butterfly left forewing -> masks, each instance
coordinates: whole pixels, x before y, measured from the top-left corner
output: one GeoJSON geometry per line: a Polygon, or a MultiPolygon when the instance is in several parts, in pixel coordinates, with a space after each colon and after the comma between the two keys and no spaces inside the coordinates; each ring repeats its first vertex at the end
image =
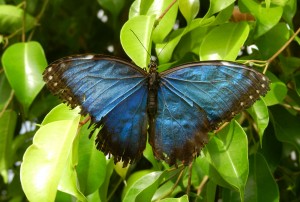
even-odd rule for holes
{"type": "Polygon", "coordinates": [[[49,65],[45,71],[43,77],[49,90],[54,94],[59,96],[65,102],[69,104],[73,108],[77,106],[81,106],[81,114],[85,115],[89,113],[96,128],[102,127],[96,139],[97,148],[101,150],[106,154],[111,154],[115,156],[116,160],[123,160],[125,164],[139,158],[141,155],[146,143],[146,139],[147,117],[146,113],[147,83],[147,73],[143,70],[136,66],[120,59],[101,55],[77,55],[60,59],[49,65]]]}

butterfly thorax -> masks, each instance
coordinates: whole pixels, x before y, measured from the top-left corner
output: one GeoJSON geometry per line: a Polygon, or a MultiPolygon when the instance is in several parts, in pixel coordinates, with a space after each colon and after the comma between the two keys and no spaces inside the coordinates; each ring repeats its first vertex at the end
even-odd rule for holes
{"type": "Polygon", "coordinates": [[[157,93],[159,82],[159,75],[157,71],[157,66],[155,62],[151,61],[149,65],[149,70],[148,87],[149,91],[148,98],[148,114],[150,117],[154,117],[157,111],[157,93]]]}

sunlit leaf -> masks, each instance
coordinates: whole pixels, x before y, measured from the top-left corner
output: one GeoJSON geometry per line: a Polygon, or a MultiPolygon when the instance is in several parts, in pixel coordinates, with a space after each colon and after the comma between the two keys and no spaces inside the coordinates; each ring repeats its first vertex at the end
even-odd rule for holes
{"type": "Polygon", "coordinates": [[[160,200],[162,202],[188,202],[189,200],[189,199],[187,195],[185,195],[179,198],[168,198],[160,200]]]}
{"type": "Polygon", "coordinates": [[[248,24],[244,22],[238,23],[229,23],[221,25],[215,28],[209,32],[203,40],[200,49],[199,55],[201,61],[208,60],[229,60],[234,61],[238,55],[241,48],[245,42],[248,36],[250,30],[248,24]]]}
{"type": "Polygon", "coordinates": [[[205,16],[205,17],[209,17],[214,14],[221,11],[222,10],[226,8],[235,2],[234,0],[211,0],[210,3],[209,9],[205,16]]]}
{"type": "Polygon", "coordinates": [[[274,7],[266,7],[265,5],[253,0],[242,0],[237,3],[239,3],[239,7],[242,12],[250,12],[255,18],[257,22],[256,27],[256,31],[253,38],[257,38],[264,34],[277,24],[281,18],[283,11],[282,7],[278,6],[274,7]]]}
{"type": "Polygon", "coordinates": [[[179,0],[179,8],[182,14],[187,22],[188,23],[190,23],[192,19],[194,19],[198,13],[200,8],[200,1],[196,0],[179,0]]]}
{"type": "MultiPolygon", "coordinates": [[[[78,114],[78,110],[73,110],[73,117],[71,117],[67,120],[62,120],[49,123],[43,126],[38,130],[33,139],[33,143],[26,151],[23,158],[23,162],[21,166],[21,181],[23,189],[29,201],[54,201],[59,183],[63,173],[71,151],[72,151],[73,141],[77,133],[78,124],[81,116],[78,114]]],[[[64,110],[69,110],[66,106],[64,110]]],[[[55,111],[51,113],[50,114],[56,113],[55,111]]]]}
{"type": "Polygon", "coordinates": [[[153,25],[154,27],[155,17],[153,16],[136,16],[125,23],[122,28],[120,37],[123,48],[127,55],[133,60],[136,65],[142,68],[148,67],[147,66],[150,61],[151,43],[150,44],[153,25]]]}
{"type": "Polygon", "coordinates": [[[124,202],[138,201],[150,201],[159,185],[162,178],[160,177],[162,176],[164,172],[158,171],[154,172],[152,172],[146,175],[145,175],[136,181],[128,190],[125,195],[123,199],[124,202]]]}
{"type": "Polygon", "coordinates": [[[28,42],[26,43],[17,43],[12,45],[6,49],[2,57],[2,62],[5,72],[7,78],[11,86],[14,90],[17,97],[19,101],[23,105],[26,112],[33,101],[44,85],[42,78],[42,73],[45,68],[47,64],[43,49],[39,43],[35,42],[28,42]]]}

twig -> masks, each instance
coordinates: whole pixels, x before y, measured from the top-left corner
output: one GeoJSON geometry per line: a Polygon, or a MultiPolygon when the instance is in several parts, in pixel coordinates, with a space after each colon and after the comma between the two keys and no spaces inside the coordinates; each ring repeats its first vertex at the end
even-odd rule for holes
{"type": "Polygon", "coordinates": [[[210,178],[208,176],[204,176],[197,190],[197,195],[199,196],[200,195],[202,191],[204,186],[208,180],[210,178]]]}

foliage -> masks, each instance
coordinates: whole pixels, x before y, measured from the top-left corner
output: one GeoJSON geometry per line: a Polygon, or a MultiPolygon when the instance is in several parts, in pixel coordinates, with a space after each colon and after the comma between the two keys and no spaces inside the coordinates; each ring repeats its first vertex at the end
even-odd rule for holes
{"type": "Polygon", "coordinates": [[[289,39],[300,24],[296,0],[270,1],[241,0],[237,2],[230,0],[212,0],[208,1],[186,0],[179,0],[168,10],[173,0],[129,1],[122,0],[74,1],[12,1],[0,0],[0,43],[1,47],[0,92],[0,201],[54,201],[71,201],[75,199],[82,201],[157,201],[216,201],[220,198],[224,201],[280,201],[295,201],[300,198],[299,154],[300,150],[299,134],[300,108],[300,64],[299,49],[300,41],[298,37],[274,60],[269,60],[289,39]],[[42,72],[47,65],[46,58],[50,61],[67,55],[87,52],[94,52],[117,55],[124,58],[128,57],[141,67],[146,67],[150,60],[149,53],[156,55],[159,63],[159,71],[163,71],[177,64],[202,60],[235,60],[246,61],[262,72],[262,66],[269,65],[266,75],[272,80],[270,92],[262,99],[222,128],[210,134],[210,141],[190,168],[185,168],[181,165],[174,169],[154,158],[151,148],[148,144],[143,158],[136,164],[122,169],[122,163],[114,164],[112,159],[108,159],[100,152],[95,149],[94,141],[88,139],[89,131],[88,124],[78,127],[80,119],[77,109],[71,111],[43,87],[42,72]]]}

